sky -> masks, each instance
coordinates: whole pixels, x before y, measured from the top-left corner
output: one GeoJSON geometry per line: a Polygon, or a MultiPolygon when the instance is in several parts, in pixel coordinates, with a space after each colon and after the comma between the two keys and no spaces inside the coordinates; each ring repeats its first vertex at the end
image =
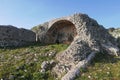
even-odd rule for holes
{"type": "Polygon", "coordinates": [[[23,28],[30,29],[34,26],[41,24],[52,19],[59,18],[59,17],[71,15],[75,13],[82,13],[86,14],[90,17],[96,20],[97,20],[98,23],[102,25],[106,28],[112,27],[119,28],[120,26],[120,0],[0,0],[0,25],[11,25],[15,26],[19,28],[23,28]]]}

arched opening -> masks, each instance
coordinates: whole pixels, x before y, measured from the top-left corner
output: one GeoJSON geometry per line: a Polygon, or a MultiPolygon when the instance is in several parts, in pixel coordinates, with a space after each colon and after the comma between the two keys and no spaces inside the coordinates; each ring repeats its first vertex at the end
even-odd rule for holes
{"type": "Polygon", "coordinates": [[[57,21],[57,22],[53,24],[46,34],[47,38],[46,37],[47,43],[59,43],[70,44],[74,39],[74,38],[77,34],[77,32],[75,26],[72,22],[65,20],[60,20],[62,21],[57,21]]]}

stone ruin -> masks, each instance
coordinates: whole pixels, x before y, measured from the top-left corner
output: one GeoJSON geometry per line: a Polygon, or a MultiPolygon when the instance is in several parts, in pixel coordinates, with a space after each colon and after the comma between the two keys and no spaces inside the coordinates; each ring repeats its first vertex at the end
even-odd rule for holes
{"type": "Polygon", "coordinates": [[[36,32],[37,36],[37,40],[42,43],[50,44],[59,43],[63,43],[70,44],[68,48],[64,51],[55,56],[58,61],[58,64],[53,68],[53,72],[57,72],[55,73],[59,76],[57,77],[62,77],[62,80],[73,80],[74,78],[79,72],[80,67],[85,67],[91,60],[95,55],[96,53],[101,52],[105,52],[111,55],[115,55],[118,56],[119,54],[119,48],[118,48],[115,40],[102,25],[99,25],[96,21],[85,14],[77,13],[79,14],[76,14],[69,16],[55,19],[45,23],[38,26],[38,32],[36,32]],[[62,75],[65,74],[64,76],[62,75]]]}
{"type": "Polygon", "coordinates": [[[29,30],[24,29],[20,28],[22,29],[19,29],[13,26],[9,25],[0,25],[0,47],[4,47],[17,46],[21,46],[29,44],[32,42],[35,42],[36,40],[36,34],[33,32],[29,30]]]}
{"type": "Polygon", "coordinates": [[[0,28],[0,45],[1,47],[12,46],[17,46],[24,45],[27,43],[37,42],[36,41],[37,38],[37,41],[45,44],[51,44],[60,43],[69,44],[69,47],[64,51],[56,55],[56,59],[58,62],[52,70],[54,72],[59,76],[57,77],[63,77],[60,79],[65,80],[73,80],[77,74],[78,75],[80,72],[79,68],[87,66],[96,53],[100,52],[104,52],[109,54],[118,56],[119,54],[119,48],[118,48],[115,40],[102,25],[99,25],[96,21],[85,14],[77,13],[79,14],[76,14],[69,16],[58,18],[45,23],[38,26],[38,31],[36,32],[35,33],[29,30],[23,29],[19,29],[12,26],[5,26],[1,25],[0,28]]]}

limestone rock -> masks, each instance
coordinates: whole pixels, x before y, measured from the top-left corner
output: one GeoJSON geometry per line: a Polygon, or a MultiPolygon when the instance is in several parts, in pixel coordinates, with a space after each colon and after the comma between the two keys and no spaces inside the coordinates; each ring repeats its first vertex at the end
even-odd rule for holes
{"type": "Polygon", "coordinates": [[[49,64],[49,62],[48,61],[44,61],[43,63],[42,61],[41,68],[46,70],[48,68],[49,64]]]}
{"type": "Polygon", "coordinates": [[[36,40],[36,34],[33,32],[29,30],[23,29],[24,28],[19,29],[13,26],[9,25],[0,25],[0,47],[15,46],[20,46],[24,45],[28,43],[35,42],[36,40]]]}
{"type": "Polygon", "coordinates": [[[43,61],[41,65],[41,72],[46,72],[48,70],[52,69],[52,67],[54,67],[56,63],[54,60],[50,60],[52,61],[43,61]]]}
{"type": "Polygon", "coordinates": [[[108,28],[108,31],[112,36],[116,38],[120,37],[120,28],[115,28],[117,29],[113,28],[112,29],[111,31],[111,27],[109,30],[108,28]]]}
{"type": "Polygon", "coordinates": [[[118,45],[120,49],[120,28],[115,28],[117,29],[113,28],[109,28],[111,29],[108,29],[108,31],[116,40],[118,44],[118,45]]]}

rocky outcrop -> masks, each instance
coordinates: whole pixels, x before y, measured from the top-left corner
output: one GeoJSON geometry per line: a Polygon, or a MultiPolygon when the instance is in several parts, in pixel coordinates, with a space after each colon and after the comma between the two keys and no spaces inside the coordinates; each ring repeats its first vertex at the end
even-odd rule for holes
{"type": "Polygon", "coordinates": [[[108,31],[112,36],[116,38],[120,37],[120,28],[115,28],[117,29],[113,28],[109,28],[108,31]]]}
{"type": "Polygon", "coordinates": [[[13,26],[9,25],[8,26],[4,25],[0,25],[0,47],[15,46],[20,46],[25,45],[29,43],[37,41],[36,40],[36,34],[33,32],[29,30],[21,28],[22,29],[19,29],[13,26]]]}
{"type": "Polygon", "coordinates": [[[108,31],[115,39],[117,42],[120,49],[120,28],[115,28],[117,29],[113,28],[109,28],[108,31]]]}
{"type": "MultiPolygon", "coordinates": [[[[71,71],[72,69],[73,75],[75,75],[77,71],[76,70],[79,70],[81,62],[82,61],[84,61],[91,53],[106,52],[109,54],[114,55],[119,55],[119,49],[116,45],[116,41],[115,40],[107,31],[103,26],[98,24],[97,21],[96,21],[85,14],[79,14],[81,13],[77,14],[76,14],[69,16],[55,19],[45,23],[46,24],[42,24],[37,27],[39,30],[35,33],[37,33],[37,40],[42,43],[52,44],[55,43],[66,43],[71,45],[64,51],[57,55],[56,56],[57,61],[58,59],[58,63],[53,69],[53,71],[60,77],[62,77],[65,73],[69,74],[69,69],[71,71]],[[74,69],[74,66],[76,66],[78,65],[77,69],[74,69]],[[75,70],[75,72],[73,71],[75,70]]],[[[70,79],[66,77],[65,76],[66,80],[72,80],[74,79],[70,79]]],[[[88,59],[88,61],[86,62],[88,62],[92,59],[88,59]]],[[[87,63],[83,63],[84,66],[87,63]]],[[[72,73],[70,71],[70,73],[71,75],[72,73]]],[[[65,80],[64,78],[63,76],[63,80],[65,80]]]]}

